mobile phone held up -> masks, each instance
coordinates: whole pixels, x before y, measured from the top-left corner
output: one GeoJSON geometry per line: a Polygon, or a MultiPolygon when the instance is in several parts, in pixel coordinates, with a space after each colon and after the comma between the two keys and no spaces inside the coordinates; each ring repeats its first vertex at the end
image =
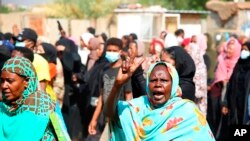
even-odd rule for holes
{"type": "Polygon", "coordinates": [[[122,63],[122,67],[121,65],[122,69],[122,73],[127,73],[129,68],[129,63],[128,59],[125,55],[121,55],[122,63]]]}

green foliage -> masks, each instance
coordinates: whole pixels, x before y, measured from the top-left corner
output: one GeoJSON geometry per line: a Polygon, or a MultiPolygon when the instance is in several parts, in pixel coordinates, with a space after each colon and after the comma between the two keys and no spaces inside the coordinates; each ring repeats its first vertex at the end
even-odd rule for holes
{"type": "MultiPolygon", "coordinates": [[[[145,7],[152,5],[159,5],[167,9],[172,10],[206,10],[205,5],[208,0],[54,0],[55,4],[59,5],[60,8],[55,9],[60,12],[59,17],[74,18],[83,18],[96,19],[99,17],[101,17],[113,12],[112,11],[119,5],[117,4],[125,3],[130,4],[135,3],[139,3],[143,5],[145,7]]],[[[234,1],[232,0],[222,0],[225,1],[234,1]]],[[[250,0],[244,0],[246,1],[250,1],[250,0]]]]}
{"type": "Polygon", "coordinates": [[[96,19],[99,17],[104,16],[110,13],[116,8],[117,4],[116,2],[109,2],[112,0],[55,0],[55,3],[60,4],[60,5],[65,8],[60,8],[64,11],[61,11],[67,15],[64,16],[66,17],[81,18],[85,18],[96,19]],[[66,14],[67,12],[69,14],[66,14]]]}
{"type": "Polygon", "coordinates": [[[15,9],[10,9],[9,7],[5,6],[0,6],[0,13],[7,13],[16,12],[25,11],[26,9],[19,7],[18,7],[15,9]]]}
{"type": "Polygon", "coordinates": [[[146,5],[162,5],[160,6],[167,8],[165,9],[176,10],[205,10],[205,5],[208,0],[138,0],[139,3],[146,5]]]}
{"type": "Polygon", "coordinates": [[[4,6],[0,6],[0,13],[8,13],[12,11],[8,8],[9,7],[4,6]]]}

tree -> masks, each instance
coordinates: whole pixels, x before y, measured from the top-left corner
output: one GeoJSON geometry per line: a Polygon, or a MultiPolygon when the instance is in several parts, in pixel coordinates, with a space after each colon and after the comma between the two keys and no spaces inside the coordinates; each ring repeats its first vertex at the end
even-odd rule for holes
{"type": "Polygon", "coordinates": [[[138,0],[138,2],[144,5],[162,5],[160,6],[167,8],[165,9],[178,10],[205,10],[205,3],[209,0],[138,0]]]}
{"type": "Polygon", "coordinates": [[[54,13],[53,17],[55,17],[72,18],[83,19],[81,18],[93,19],[96,23],[96,21],[98,18],[106,15],[112,13],[112,12],[117,6],[119,1],[113,0],[55,0],[54,4],[53,4],[47,7],[53,8],[52,10],[56,11],[54,12],[48,12],[51,13],[49,14],[54,13]]]}
{"type": "Polygon", "coordinates": [[[94,20],[94,24],[96,24],[98,18],[104,16],[113,12],[113,11],[117,6],[119,2],[119,0],[54,0],[54,3],[47,5],[44,7],[44,11],[47,16],[57,18],[79,19],[84,19],[82,18],[90,19],[94,20]]]}
{"type": "MultiPolygon", "coordinates": [[[[206,10],[205,5],[208,0],[54,0],[54,4],[50,5],[48,5],[46,10],[45,11],[48,15],[52,17],[69,18],[80,19],[85,18],[92,19],[95,21],[100,17],[104,16],[113,12],[114,9],[120,4],[125,3],[129,4],[136,3],[141,3],[144,7],[152,5],[160,5],[165,8],[171,10],[206,10]]],[[[233,0],[221,0],[224,1],[235,1],[233,0]]],[[[246,1],[250,1],[250,0],[244,0],[246,1]]]]}
{"type": "MultiPolygon", "coordinates": [[[[208,0],[137,0],[137,2],[142,4],[145,5],[160,5],[168,9],[175,10],[206,10],[205,5],[208,0]]],[[[245,2],[250,1],[250,0],[237,0],[240,2],[247,1],[245,2]]],[[[234,0],[220,0],[223,1],[236,1],[234,0]]]]}

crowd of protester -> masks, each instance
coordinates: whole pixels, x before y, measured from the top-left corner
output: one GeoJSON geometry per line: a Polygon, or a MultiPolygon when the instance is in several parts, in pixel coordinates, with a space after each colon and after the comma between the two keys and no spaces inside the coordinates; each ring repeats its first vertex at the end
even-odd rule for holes
{"type": "Polygon", "coordinates": [[[13,26],[13,32],[0,33],[0,66],[1,70],[0,123],[0,140],[7,141],[25,140],[29,141],[40,140],[104,141],[111,140],[170,140],[174,139],[185,140],[228,140],[228,126],[233,125],[250,125],[250,40],[241,40],[235,35],[226,36],[217,47],[211,47],[209,34],[200,34],[186,37],[184,29],[178,29],[174,34],[163,30],[158,37],[153,38],[148,47],[133,33],[120,37],[109,37],[104,33],[96,34],[94,27],[89,27],[79,38],[79,43],[69,36],[61,29],[61,36],[55,43],[51,43],[39,37],[32,28],[23,28],[20,33],[17,26],[13,26]],[[211,67],[212,61],[216,61],[216,67],[211,67]],[[217,55],[217,59],[212,57],[211,52],[217,55]],[[209,74],[213,68],[213,75],[209,74]]]}

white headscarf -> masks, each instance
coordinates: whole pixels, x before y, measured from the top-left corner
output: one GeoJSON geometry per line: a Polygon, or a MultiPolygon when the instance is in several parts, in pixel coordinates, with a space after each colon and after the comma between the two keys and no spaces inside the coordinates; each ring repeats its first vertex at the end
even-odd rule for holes
{"type": "Polygon", "coordinates": [[[164,47],[166,48],[174,46],[178,46],[179,44],[177,39],[175,35],[171,33],[168,33],[166,37],[165,36],[165,40],[164,47]]]}
{"type": "Polygon", "coordinates": [[[85,32],[87,33],[83,33],[81,36],[82,39],[87,46],[89,44],[89,40],[94,37],[91,33],[85,32]]]}

